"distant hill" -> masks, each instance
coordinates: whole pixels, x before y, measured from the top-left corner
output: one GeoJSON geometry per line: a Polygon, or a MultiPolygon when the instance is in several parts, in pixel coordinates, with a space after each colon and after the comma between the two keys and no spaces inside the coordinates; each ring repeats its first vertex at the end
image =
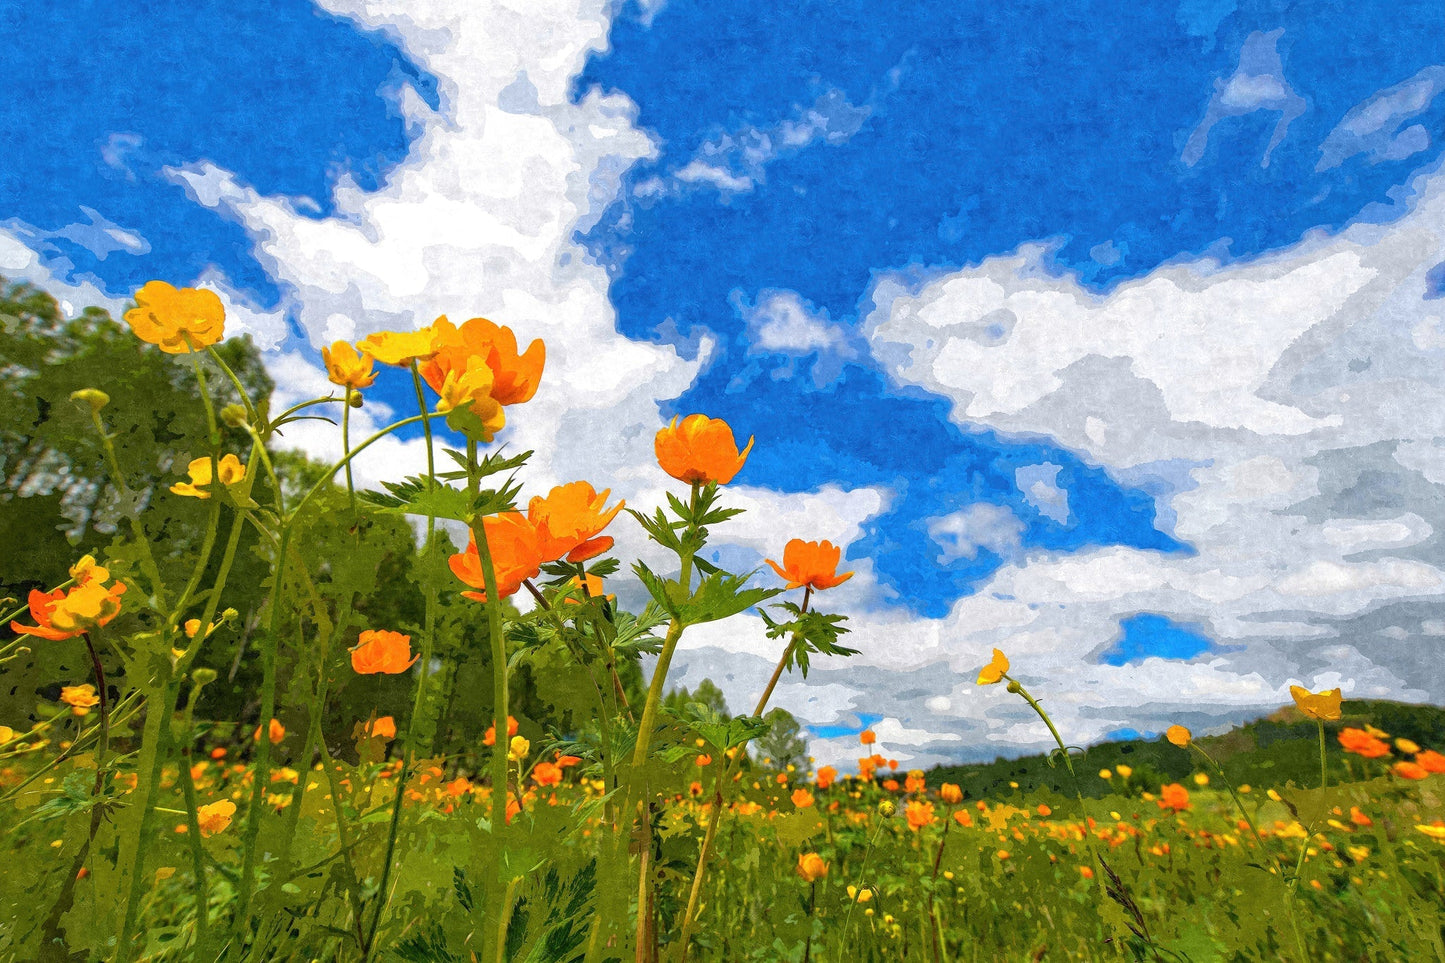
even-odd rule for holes
{"type": "MultiPolygon", "coordinates": [[[[1285,785],[1289,780],[1306,787],[1319,783],[1318,738],[1316,725],[1291,705],[1221,735],[1199,737],[1197,742],[1216,759],[1234,784],[1249,784],[1263,788],[1285,785]]],[[[1072,756],[1084,795],[1094,798],[1116,793],[1157,792],[1161,784],[1186,781],[1194,772],[1206,769],[1196,753],[1173,746],[1161,736],[1155,739],[1104,742],[1072,756]],[[1133,769],[1127,781],[1116,775],[1120,764],[1133,769]],[[1099,776],[1104,768],[1115,774],[1110,781],[1099,776]]],[[[1341,721],[1326,723],[1328,763],[1332,782],[1361,778],[1367,765],[1372,776],[1381,772],[1383,760],[1365,760],[1343,753],[1335,736],[1342,727],[1372,725],[1396,738],[1408,738],[1422,747],[1445,751],[1445,708],[1376,700],[1351,700],[1343,703],[1341,721]]],[[[1075,790],[1061,761],[1052,767],[1046,754],[982,763],[936,767],[927,773],[928,785],[935,789],[944,782],[959,784],[968,799],[1006,799],[1014,795],[1072,797],[1075,790]]]]}

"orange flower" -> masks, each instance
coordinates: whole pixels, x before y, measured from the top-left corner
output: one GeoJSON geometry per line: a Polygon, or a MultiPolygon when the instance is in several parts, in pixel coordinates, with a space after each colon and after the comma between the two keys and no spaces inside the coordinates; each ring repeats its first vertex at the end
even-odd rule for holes
{"type": "Polygon", "coordinates": [[[911,793],[915,793],[922,792],[926,787],[926,781],[925,774],[920,770],[912,770],[907,775],[904,783],[906,792],[911,793]]]}
{"type": "Polygon", "coordinates": [[[1168,741],[1178,747],[1183,748],[1187,748],[1192,740],[1192,734],[1189,729],[1181,725],[1173,725],[1167,729],[1165,734],[1168,741]]]}
{"type": "Polygon", "coordinates": [[[541,786],[555,786],[561,783],[563,770],[554,763],[543,761],[536,764],[532,772],[533,779],[541,786]]]}
{"type": "Polygon", "coordinates": [[[805,882],[812,883],[826,876],[828,869],[827,864],[817,852],[800,854],[797,866],[797,873],[805,882]]]}
{"type": "MultiPolygon", "coordinates": [[[[604,594],[604,584],[602,578],[595,575],[589,574],[583,579],[577,576],[573,576],[568,584],[574,588],[583,589],[583,595],[587,598],[601,598],[612,603],[616,598],[615,594],[604,594]]],[[[572,604],[581,604],[578,599],[569,597],[567,601],[572,604]]],[[[610,537],[607,541],[611,541],[610,537]]]]}
{"type": "Polygon", "coordinates": [[[954,820],[961,826],[965,828],[971,827],[973,823],[971,815],[965,810],[956,810],[953,815],[954,820]]]}
{"type": "Polygon", "coordinates": [[[877,736],[875,732],[869,728],[860,733],[860,742],[864,745],[872,745],[876,743],[877,736]]]}
{"type": "MultiPolygon", "coordinates": [[[[272,744],[276,744],[282,741],[286,731],[279,720],[272,718],[267,729],[268,741],[272,744]]],[[[262,736],[262,727],[258,725],[253,734],[253,740],[260,743],[262,736]]]]}
{"type": "Polygon", "coordinates": [[[227,799],[197,807],[197,821],[200,833],[204,838],[223,831],[228,828],[237,809],[236,804],[227,799]]]}
{"type": "Polygon", "coordinates": [[[1431,773],[1445,773],[1445,755],[1433,750],[1427,750],[1416,754],[1415,762],[1431,773]]]}
{"type": "Polygon", "coordinates": [[[990,685],[999,682],[1010,667],[1009,659],[998,649],[994,647],[991,662],[982,669],[976,681],[977,685],[990,685]]]}
{"type": "Polygon", "coordinates": [[[908,803],[905,809],[905,816],[910,829],[916,832],[932,824],[935,820],[934,808],[931,803],[923,801],[914,801],[908,803]]]}
{"type": "Polygon", "coordinates": [[[1338,740],[1345,751],[1367,758],[1377,758],[1389,755],[1390,751],[1389,745],[1366,731],[1350,727],[1345,727],[1338,733],[1338,740]]]}
{"type": "Polygon", "coordinates": [[[955,805],[961,802],[963,798],[961,787],[956,784],[948,783],[943,783],[939,790],[940,800],[947,804],[955,805]]]}
{"type": "Polygon", "coordinates": [[[382,630],[367,630],[360,633],[358,645],[350,650],[353,669],[360,674],[399,674],[408,670],[420,656],[412,656],[410,646],[410,636],[398,632],[382,630]]]}
{"type": "Polygon", "coordinates": [[[124,313],[124,319],[138,338],[144,342],[156,345],[165,353],[176,354],[186,353],[215,344],[223,339],[224,307],[219,297],[212,291],[192,288],[179,289],[159,280],[148,282],[135,294],[136,307],[124,313]]]}
{"type": "Polygon", "coordinates": [[[700,768],[710,765],[712,761],[712,757],[707,754],[699,754],[695,760],[695,764],[700,768]]]}
{"type": "Polygon", "coordinates": [[[1337,688],[1317,693],[1313,693],[1299,686],[1291,685],[1290,692],[1299,710],[1308,717],[1320,721],[1333,721],[1341,718],[1341,690],[1337,688]]]}
{"type": "MultiPolygon", "coordinates": [[[[212,476],[212,461],[209,456],[190,460],[187,469],[191,481],[172,485],[169,490],[174,494],[203,499],[208,499],[211,495],[210,489],[214,487],[212,476]]],[[[219,458],[217,464],[221,484],[227,488],[243,483],[246,477],[247,469],[234,454],[228,453],[219,458]]]]}
{"type": "Polygon", "coordinates": [[[599,536],[626,504],[621,500],[609,509],[605,508],[610,489],[597,493],[587,481],[579,481],[553,488],[546,497],[533,497],[529,504],[527,518],[541,535],[542,560],[548,562],[566,557],[569,562],[582,562],[595,557],[611,549],[614,540],[609,536],[599,536]]]}
{"type": "MultiPolygon", "coordinates": [[[[483,744],[486,746],[491,746],[495,744],[495,724],[489,726],[484,735],[483,744]]],[[[509,715],[508,718],[508,730],[507,734],[509,738],[515,736],[518,732],[518,723],[516,719],[509,715]]]]}
{"type": "Polygon", "coordinates": [[[1157,804],[1162,809],[1170,809],[1177,813],[1191,808],[1189,793],[1182,785],[1176,783],[1162,786],[1157,804]]]}
{"type": "Polygon", "coordinates": [[[524,354],[520,354],[514,331],[484,318],[472,318],[457,328],[443,315],[433,325],[438,350],[435,356],[420,368],[421,375],[436,390],[449,369],[466,367],[466,358],[479,358],[491,370],[494,379],[491,394],[499,405],[523,404],[535,395],[545,362],[545,343],[535,339],[524,354]]]}
{"type": "Polygon", "coordinates": [[[791,795],[791,799],[795,807],[800,809],[812,807],[815,801],[813,794],[804,789],[800,788],[794,790],[791,795]]]}
{"type": "Polygon", "coordinates": [[[368,735],[372,737],[394,739],[397,734],[394,718],[389,715],[377,718],[369,727],[368,735]]]}
{"type": "Polygon", "coordinates": [[[890,770],[896,770],[899,764],[898,760],[894,759],[887,759],[887,765],[890,770]]]}
{"type": "Polygon", "coordinates": [[[1421,780],[1426,778],[1431,774],[1425,767],[1415,762],[1399,761],[1392,768],[1393,773],[1402,778],[1413,780],[1421,780]]]}
{"type": "Polygon", "coordinates": [[[1373,820],[1356,806],[1352,806],[1350,813],[1351,822],[1358,826],[1367,827],[1373,825],[1373,820]]]}
{"type": "Polygon", "coordinates": [[[372,386],[377,376],[374,370],[374,358],[365,351],[359,352],[351,343],[344,341],[337,341],[329,347],[323,347],[321,351],[330,382],[339,386],[358,390],[372,386]]]}
{"type": "Polygon", "coordinates": [[[888,779],[883,782],[883,787],[886,791],[893,792],[897,792],[900,788],[899,783],[893,779],[888,779]]]}
{"type": "Polygon", "coordinates": [[[107,588],[96,577],[68,590],[58,589],[49,593],[33,590],[29,594],[29,613],[36,624],[32,626],[13,621],[9,625],[13,632],[31,635],[53,641],[75,638],[95,627],[107,625],[121,610],[120,598],[127,589],[122,582],[107,588]]]}
{"type": "MultiPolygon", "coordinates": [[[[519,511],[485,517],[482,528],[492,556],[499,596],[505,598],[519,590],[523,581],[537,575],[544,560],[542,553],[543,534],[519,511]]],[[[476,542],[473,535],[466,551],[449,557],[449,565],[455,577],[479,591],[462,593],[465,597],[481,602],[486,602],[485,585],[476,542]]]]}
{"type": "Polygon", "coordinates": [[[821,542],[808,542],[794,538],[786,544],[784,554],[784,565],[780,567],[773,559],[764,559],[787,584],[787,588],[792,589],[805,586],[818,590],[834,587],[848,580],[854,573],[850,571],[841,575],[836,574],[842,550],[825,540],[821,542]]]}
{"type": "Polygon", "coordinates": [[[391,366],[408,367],[413,361],[430,359],[437,351],[433,326],[409,332],[380,332],[369,335],[356,345],[362,353],[368,354],[377,361],[391,366]]]}
{"type": "Polygon", "coordinates": [[[837,778],[837,770],[831,766],[824,766],[816,771],[815,784],[819,790],[827,790],[837,778]]]}
{"type": "Polygon", "coordinates": [[[87,715],[92,708],[100,703],[95,686],[90,683],[77,686],[63,686],[59,697],[60,701],[70,706],[73,714],[77,716],[87,715]]]}
{"type": "Polygon", "coordinates": [[[676,416],[669,425],[657,433],[655,440],[655,453],[660,466],[670,476],[686,483],[708,483],[727,484],[741,470],[755,439],[750,437],[747,447],[739,452],[730,426],[725,421],[694,413],[683,420],[679,426],[676,416]]]}

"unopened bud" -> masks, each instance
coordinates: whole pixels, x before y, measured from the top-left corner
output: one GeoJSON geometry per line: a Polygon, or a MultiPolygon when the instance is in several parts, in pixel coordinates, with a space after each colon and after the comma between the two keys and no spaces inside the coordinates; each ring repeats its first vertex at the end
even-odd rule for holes
{"type": "Polygon", "coordinates": [[[358,391],[353,391],[350,396],[348,403],[352,408],[362,408],[364,403],[362,394],[358,391]]]}
{"type": "Polygon", "coordinates": [[[80,403],[87,404],[93,412],[97,413],[110,403],[110,395],[96,388],[85,388],[73,392],[70,396],[71,400],[80,403]]]}
{"type": "Polygon", "coordinates": [[[896,814],[897,810],[896,804],[892,800],[886,799],[879,803],[877,808],[879,815],[885,818],[890,818],[896,814]]]}
{"type": "Polygon", "coordinates": [[[243,428],[247,423],[247,418],[245,408],[238,404],[232,404],[221,409],[219,415],[223,423],[232,428],[243,428]]]}
{"type": "Polygon", "coordinates": [[[1007,687],[1007,691],[1012,694],[1017,694],[1021,692],[1022,686],[1016,681],[1010,681],[1007,687]]]}
{"type": "Polygon", "coordinates": [[[197,686],[203,686],[215,681],[217,677],[217,673],[214,669],[207,667],[200,667],[193,670],[191,674],[193,680],[197,686]]]}
{"type": "Polygon", "coordinates": [[[239,617],[238,611],[232,607],[227,607],[221,614],[221,619],[225,622],[231,622],[235,620],[239,617]]]}

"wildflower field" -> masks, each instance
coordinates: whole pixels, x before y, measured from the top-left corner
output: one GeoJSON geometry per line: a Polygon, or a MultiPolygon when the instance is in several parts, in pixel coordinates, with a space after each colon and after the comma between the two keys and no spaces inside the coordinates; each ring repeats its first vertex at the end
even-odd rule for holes
{"type": "Polygon", "coordinates": [[[1032,691],[1003,651],[981,654],[977,685],[1006,687],[1059,746],[1050,757],[929,772],[905,770],[871,730],[861,733],[856,775],[797,756],[769,700],[781,678],[848,655],[846,619],[829,613],[826,592],[844,581],[838,546],[783,532],[767,570],[732,574],[705,559],[710,535],[736,515],[726,490],[760,440],[702,413],[657,425],[655,457],[677,486],[660,505],[626,505],[582,478],[541,492],[528,486],[527,455],[494,444],[547,376],[545,344],[483,318],[379,334],[324,350],[333,393],[273,412],[268,381],[248,343],[229,339],[216,295],[152,281],[137,292],[122,326],[95,310],[66,321],[45,293],[18,285],[4,289],[4,446],[16,515],[8,515],[0,698],[0,960],[408,961],[959,960],[1445,960],[1445,728],[1439,715],[1299,689],[1272,729],[1197,740],[1183,725],[1138,746],[1075,749],[1046,711],[1054,692],[1032,691]],[[687,629],[752,610],[763,612],[778,651],[772,680],[747,715],[669,685],[669,663],[687,629]],[[428,438],[428,472],[358,491],[349,461],[394,430],[419,423],[428,438]],[[418,410],[370,437],[351,437],[349,416],[386,365],[414,381],[418,410]],[[332,422],[348,455],[320,466],[283,449],[286,426],[313,417],[332,422]],[[672,559],[665,569],[613,559],[613,531],[636,525],[672,559]],[[649,601],[634,613],[617,604],[608,583],[627,578],[645,585],[649,601]]]}

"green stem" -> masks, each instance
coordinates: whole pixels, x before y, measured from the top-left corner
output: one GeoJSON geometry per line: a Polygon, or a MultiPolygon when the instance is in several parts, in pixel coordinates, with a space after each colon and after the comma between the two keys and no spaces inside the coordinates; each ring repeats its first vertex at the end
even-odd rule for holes
{"type": "Polygon", "coordinates": [[[342,419],[342,435],[346,482],[350,507],[353,517],[356,513],[357,507],[354,486],[352,465],[350,461],[349,420],[349,415],[351,408],[352,389],[347,386],[342,419]]]}
{"type": "Polygon", "coordinates": [[[196,903],[196,937],[195,944],[198,948],[206,946],[208,942],[209,910],[209,895],[199,823],[198,802],[191,770],[191,760],[195,738],[193,718],[195,705],[201,689],[201,685],[193,685],[185,707],[182,725],[183,740],[180,751],[179,777],[182,784],[186,809],[189,843],[192,860],[196,903]]]}
{"type": "Polygon", "coordinates": [[[866,874],[867,866],[877,839],[885,823],[881,817],[878,826],[870,841],[863,861],[859,871],[859,881],[854,897],[850,901],[849,910],[846,914],[842,940],[839,945],[847,947],[852,945],[848,940],[853,912],[858,902],[858,897],[866,885],[866,874]]]}
{"type": "MultiPolygon", "coordinates": [[[[243,385],[235,373],[213,346],[207,346],[206,351],[227,376],[237,391],[247,414],[247,421],[254,426],[258,420],[257,413],[243,385]]],[[[196,357],[193,352],[192,357],[196,357]]]]}
{"type": "Polygon", "coordinates": [[[174,702],[176,691],[173,683],[168,679],[151,689],[146,700],[146,718],[137,770],[144,788],[138,814],[133,817],[137,823],[137,831],[122,841],[117,864],[121,869],[120,891],[127,891],[124,913],[117,948],[119,963],[129,963],[136,946],[134,938],[141,896],[146,888],[145,859],[154,826],[154,807],[159,789],[161,770],[164,758],[163,745],[167,720],[174,702]]]}

